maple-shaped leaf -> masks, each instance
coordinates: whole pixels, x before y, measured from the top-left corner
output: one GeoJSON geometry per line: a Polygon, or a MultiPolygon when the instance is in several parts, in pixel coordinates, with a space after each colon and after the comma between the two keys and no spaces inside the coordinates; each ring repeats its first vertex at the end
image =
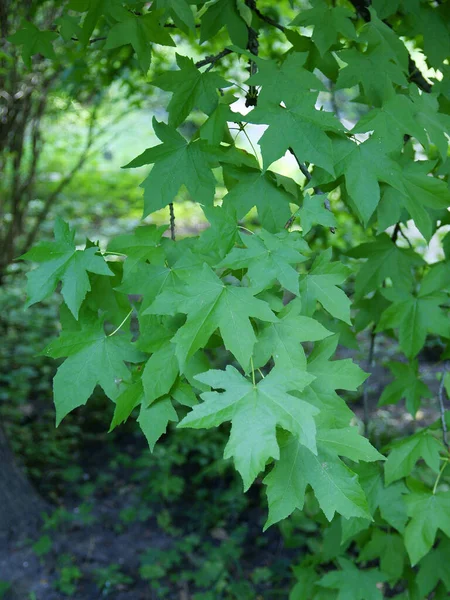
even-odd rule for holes
{"type": "Polygon", "coordinates": [[[161,436],[166,432],[169,421],[178,422],[178,416],[172,404],[170,397],[165,396],[147,406],[142,402],[139,416],[137,420],[146,438],[152,453],[156,443],[161,436]]]}
{"type": "Polygon", "coordinates": [[[378,586],[379,583],[386,581],[386,576],[379,569],[370,569],[360,570],[350,560],[342,558],[337,558],[341,569],[329,572],[320,579],[317,584],[324,587],[338,590],[337,600],[382,600],[383,596],[381,591],[378,586]]]}
{"type": "Polygon", "coordinates": [[[58,369],[53,381],[54,398],[57,424],[72,410],[86,403],[98,384],[110,399],[115,400],[123,390],[122,382],[131,381],[131,374],[124,362],[140,362],[147,357],[137,350],[131,342],[122,335],[105,335],[102,322],[95,326],[79,331],[72,331],[64,332],[46,347],[42,354],[55,358],[68,357],[58,369]]]}
{"type": "Polygon", "coordinates": [[[79,39],[84,45],[88,44],[90,38],[100,19],[105,16],[113,16],[116,20],[120,21],[126,18],[129,14],[123,6],[122,0],[70,0],[67,7],[68,9],[85,13],[79,39]]]}
{"type": "MultiPolygon", "coordinates": [[[[422,92],[413,84],[410,85],[409,94],[414,104],[415,112],[415,118],[420,126],[424,128],[431,142],[435,144],[443,160],[447,157],[448,146],[449,142],[447,133],[450,129],[450,116],[439,111],[440,108],[437,95],[433,93],[428,94],[422,92]]],[[[425,139],[424,142],[418,138],[427,151],[429,145],[425,139]]]]}
{"type": "Polygon", "coordinates": [[[174,129],[163,123],[153,119],[153,127],[162,144],[149,148],[123,168],[133,168],[155,163],[149,175],[141,185],[144,189],[144,217],[153,212],[168,205],[173,201],[181,186],[185,185],[193,200],[202,204],[212,205],[215,191],[215,179],[209,165],[208,154],[204,151],[201,141],[197,140],[190,143],[174,129]]]}
{"type": "Polygon", "coordinates": [[[174,93],[168,105],[169,119],[169,125],[176,128],[184,121],[194,108],[198,108],[208,115],[217,107],[219,100],[218,88],[228,88],[231,84],[214,72],[201,72],[194,64],[193,59],[177,54],[176,59],[179,70],[166,72],[152,80],[152,84],[166,91],[174,93]]]}
{"type": "Polygon", "coordinates": [[[324,0],[315,0],[311,9],[303,10],[289,25],[313,26],[312,39],[322,56],[338,41],[340,32],[345,38],[352,40],[356,39],[356,32],[351,19],[354,15],[353,11],[348,8],[344,7],[329,6],[324,0]]]}
{"type": "Polygon", "coordinates": [[[185,288],[174,298],[173,292],[162,292],[146,312],[156,314],[173,314],[178,311],[187,314],[186,324],[180,327],[172,340],[177,346],[177,355],[181,368],[187,359],[205,345],[215,330],[219,329],[225,346],[236,358],[246,371],[249,364],[256,338],[249,318],[252,317],[271,322],[278,320],[267,303],[254,297],[256,291],[249,288],[227,285],[205,264],[202,270],[193,274],[185,288]]]}
{"type": "Polygon", "coordinates": [[[269,103],[295,103],[298,95],[311,90],[323,91],[326,89],[323,83],[311,72],[304,68],[308,55],[306,52],[291,52],[287,54],[282,62],[278,64],[273,60],[265,60],[253,55],[249,52],[236,48],[236,51],[246,56],[257,64],[258,68],[258,72],[250,77],[245,83],[249,85],[262,86],[258,94],[258,105],[269,103]]]}
{"type": "Polygon", "coordinates": [[[254,363],[256,367],[263,367],[272,356],[276,366],[287,369],[298,369],[302,370],[306,368],[306,357],[301,342],[311,342],[321,340],[333,334],[315,320],[300,314],[301,305],[290,302],[278,315],[279,321],[265,325],[258,335],[258,340],[254,350],[254,363]]]}
{"type": "Polygon", "coordinates": [[[317,433],[317,440],[323,447],[340,456],[344,456],[356,462],[362,461],[369,462],[380,460],[385,460],[385,457],[376,450],[365,437],[359,435],[357,427],[353,426],[342,428],[321,428],[317,433]]]}
{"type": "Polygon", "coordinates": [[[367,262],[361,266],[357,274],[355,284],[355,297],[359,298],[381,287],[386,278],[390,278],[396,287],[408,289],[412,283],[413,277],[412,269],[425,263],[423,259],[416,253],[409,249],[400,249],[387,234],[382,233],[372,242],[364,243],[349,251],[347,255],[353,258],[368,258],[367,262]]]}
{"type": "Polygon", "coordinates": [[[56,57],[53,46],[54,41],[59,35],[53,31],[44,31],[39,29],[31,22],[23,20],[20,29],[8,37],[8,41],[15,45],[22,46],[21,56],[26,66],[31,69],[31,57],[36,54],[40,54],[45,57],[51,59],[55,59],[56,57]]]}
{"type": "Polygon", "coordinates": [[[379,406],[396,403],[402,399],[406,399],[406,408],[414,417],[421,404],[421,398],[428,398],[432,397],[432,393],[428,387],[419,376],[418,365],[418,361],[414,360],[409,363],[403,363],[392,361],[387,364],[395,378],[394,381],[386,386],[383,391],[378,402],[379,406]]]}
{"type": "Polygon", "coordinates": [[[233,367],[228,365],[225,371],[212,370],[197,376],[197,379],[213,388],[224,390],[223,392],[206,392],[201,395],[204,402],[196,405],[180,424],[181,427],[207,428],[217,426],[229,420],[232,424],[230,438],[225,449],[224,458],[233,458],[236,468],[241,474],[244,484],[244,490],[248,489],[258,474],[264,470],[267,461],[271,458],[278,459],[280,454],[276,433],[277,425],[296,435],[296,440],[314,456],[316,449],[314,416],[318,411],[306,402],[287,393],[294,389],[300,391],[312,381],[313,377],[305,372],[297,371],[291,373],[275,369],[257,384],[245,378],[233,367]]]}
{"type": "Polygon", "coordinates": [[[416,565],[430,550],[434,543],[438,529],[441,530],[450,538],[450,491],[432,493],[432,492],[422,492],[413,492],[406,497],[407,511],[411,519],[405,530],[404,540],[412,566],[416,565]]]}
{"type": "Polygon", "coordinates": [[[287,517],[296,509],[303,509],[306,489],[308,484],[312,487],[321,508],[328,520],[331,521],[336,511],[348,518],[357,517],[371,518],[368,508],[365,495],[357,480],[357,476],[339,459],[337,454],[317,443],[317,455],[300,443],[297,438],[290,436],[280,447],[280,458],[264,481],[267,486],[267,493],[269,508],[269,514],[265,529],[277,522],[287,517]]]}
{"type": "Polygon", "coordinates": [[[418,460],[422,458],[431,469],[436,472],[439,472],[440,452],[444,452],[444,447],[440,441],[434,437],[430,431],[426,429],[409,437],[394,443],[392,448],[389,453],[385,466],[385,470],[386,484],[389,485],[393,482],[409,475],[414,467],[418,460]]]}
{"type": "Polygon", "coordinates": [[[218,264],[217,268],[227,267],[234,270],[245,268],[253,289],[261,291],[269,287],[276,279],[286,289],[294,294],[299,296],[299,273],[292,265],[297,265],[307,259],[298,251],[308,249],[304,241],[298,233],[283,231],[274,235],[262,229],[257,235],[246,235],[240,233],[241,242],[246,248],[235,248],[218,264]]]}
{"type": "Polygon", "coordinates": [[[146,73],[150,67],[152,47],[150,43],[155,43],[167,46],[175,46],[175,43],[165,28],[160,26],[158,13],[153,12],[152,13],[136,16],[130,12],[127,19],[115,24],[109,31],[104,48],[107,50],[131,44],[138,58],[141,69],[146,73]]]}
{"type": "Polygon", "coordinates": [[[359,556],[359,561],[370,561],[379,558],[381,571],[386,575],[390,583],[394,584],[401,578],[405,563],[406,553],[404,543],[402,537],[396,533],[390,533],[380,530],[374,529],[370,540],[363,548],[359,556]]]}
{"type": "Polygon", "coordinates": [[[281,231],[291,214],[289,205],[299,200],[282,186],[273,172],[243,167],[225,166],[224,171],[225,182],[231,189],[224,198],[224,206],[230,205],[235,209],[237,218],[241,219],[250,211],[252,207],[256,205],[261,224],[267,231],[275,233],[281,231]]]}
{"type": "Polygon", "coordinates": [[[39,302],[53,293],[59,282],[62,282],[61,292],[66,303],[73,315],[77,320],[80,307],[87,293],[91,288],[88,272],[109,276],[114,276],[103,257],[98,255],[99,249],[95,245],[84,250],[77,250],[75,242],[75,232],[69,229],[69,225],[58,217],[55,221],[54,231],[55,241],[51,242],[41,242],[19,258],[29,260],[39,263],[39,267],[27,274],[27,293],[28,297],[27,306],[39,302]]]}
{"type": "Polygon", "coordinates": [[[340,70],[336,85],[336,89],[350,88],[356,85],[361,85],[368,100],[379,106],[385,98],[392,96],[393,85],[408,86],[404,71],[386,51],[381,44],[367,48],[366,52],[361,52],[355,48],[351,48],[339,51],[338,56],[347,66],[340,70]]]}
{"type": "Polygon", "coordinates": [[[408,96],[393,93],[392,97],[386,100],[381,107],[376,107],[361,117],[353,129],[351,133],[363,133],[373,131],[372,139],[381,140],[384,149],[387,151],[400,149],[404,143],[404,135],[407,134],[415,137],[426,149],[428,146],[428,139],[423,127],[416,118],[417,110],[414,104],[408,96]]]}
{"type": "MultiPolygon", "coordinates": [[[[450,324],[447,313],[440,306],[448,302],[448,296],[440,294],[421,295],[420,290],[417,296],[404,291],[392,295],[395,301],[382,314],[376,330],[381,331],[392,328],[398,328],[399,334],[399,345],[409,359],[414,358],[424,345],[428,332],[450,338],[450,324]]],[[[392,299],[387,289],[384,294],[388,299],[392,299]]]]}
{"type": "Polygon", "coordinates": [[[403,192],[403,185],[401,179],[402,172],[398,163],[389,157],[379,140],[370,138],[362,143],[354,143],[346,139],[335,138],[333,146],[336,176],[343,176],[345,180],[345,186],[351,201],[351,206],[364,224],[367,225],[380,200],[380,180],[403,192]]]}
{"type": "Polygon", "coordinates": [[[226,27],[230,38],[235,45],[242,47],[246,47],[248,39],[248,29],[246,24],[239,11],[235,0],[217,0],[215,3],[209,4],[208,8],[201,18],[200,37],[200,44],[213,38],[224,26],[226,27]]]}
{"type": "Polygon", "coordinates": [[[228,123],[233,122],[236,117],[236,113],[231,110],[230,105],[238,99],[229,92],[220,97],[218,105],[209,116],[207,120],[202,124],[199,131],[201,139],[205,140],[212,146],[216,146],[216,150],[220,151],[230,149],[235,150],[234,145],[228,148],[220,146],[221,142],[234,143],[228,127],[228,123]]]}
{"type": "Polygon", "coordinates": [[[145,406],[149,406],[157,399],[169,393],[179,373],[179,368],[177,359],[175,353],[175,346],[168,341],[154,352],[147,362],[142,373],[142,381],[145,397],[145,406]]]}
{"type": "Polygon", "coordinates": [[[417,579],[417,583],[421,597],[426,599],[440,581],[444,582],[447,592],[450,592],[450,571],[448,568],[448,558],[450,555],[450,541],[447,537],[440,541],[438,548],[432,550],[420,561],[417,579]]]}
{"type": "Polygon", "coordinates": [[[325,208],[324,203],[326,200],[326,195],[316,195],[305,194],[301,208],[297,211],[300,219],[303,235],[306,235],[311,229],[313,225],[319,224],[326,227],[336,227],[336,220],[333,213],[325,208]]]}
{"type": "Polygon", "coordinates": [[[245,116],[245,120],[252,123],[269,125],[259,141],[265,168],[283,156],[289,148],[292,148],[299,161],[314,163],[334,175],[334,160],[331,142],[326,133],[327,131],[338,132],[344,128],[333,114],[315,108],[317,93],[305,93],[296,96],[294,100],[284,107],[277,103],[267,103],[258,107],[245,116]]]}
{"type": "Polygon", "coordinates": [[[337,286],[342,284],[347,279],[350,269],[341,263],[331,261],[332,248],[328,248],[326,251],[317,256],[311,268],[306,275],[301,278],[300,287],[301,296],[305,306],[306,313],[310,316],[316,311],[316,300],[333,316],[350,324],[350,301],[343,291],[337,286]]]}
{"type": "Polygon", "coordinates": [[[155,0],[155,7],[163,9],[166,14],[171,17],[177,26],[184,31],[188,32],[189,29],[194,30],[195,28],[195,20],[190,6],[187,0],[155,0]]]}

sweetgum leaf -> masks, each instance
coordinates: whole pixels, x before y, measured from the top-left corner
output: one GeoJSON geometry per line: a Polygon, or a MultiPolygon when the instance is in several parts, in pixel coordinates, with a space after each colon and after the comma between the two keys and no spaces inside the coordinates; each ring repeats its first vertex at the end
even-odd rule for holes
{"type": "Polygon", "coordinates": [[[195,107],[210,115],[218,105],[219,99],[218,89],[228,87],[232,84],[213,72],[201,72],[194,64],[193,59],[177,54],[176,58],[179,71],[169,71],[158,76],[152,80],[152,84],[166,91],[174,93],[168,105],[169,119],[169,126],[176,128],[185,120],[195,107]]]}
{"type": "Polygon", "coordinates": [[[144,217],[151,213],[172,203],[181,186],[185,185],[194,200],[201,204],[212,205],[215,191],[215,179],[208,162],[208,155],[200,140],[189,142],[174,129],[153,119],[153,128],[163,144],[147,149],[123,168],[133,168],[154,163],[154,167],[142,185],[144,189],[144,217]]]}
{"type": "Polygon", "coordinates": [[[81,250],[77,250],[74,240],[75,234],[63,220],[56,218],[54,232],[55,242],[41,242],[19,258],[39,262],[39,267],[27,274],[27,293],[28,297],[27,306],[34,304],[48,297],[56,289],[58,282],[62,282],[61,292],[66,303],[73,315],[77,320],[80,307],[87,293],[91,288],[88,272],[106,276],[114,276],[103,257],[98,255],[98,248],[94,246],[81,250]]]}
{"type": "Polygon", "coordinates": [[[245,491],[249,488],[260,471],[264,470],[266,462],[271,458],[279,459],[279,450],[276,434],[276,427],[280,426],[293,433],[302,445],[313,455],[316,451],[314,415],[318,412],[314,407],[286,392],[296,389],[300,391],[312,381],[313,377],[304,372],[296,371],[292,380],[290,373],[275,369],[256,385],[244,377],[233,367],[228,365],[225,371],[212,370],[197,376],[200,381],[224,392],[207,392],[202,395],[203,403],[196,405],[180,424],[180,427],[209,428],[227,421],[233,422],[230,437],[225,450],[225,458],[233,457],[236,467],[243,479],[245,491]]]}
{"type": "Polygon", "coordinates": [[[142,402],[138,422],[146,438],[152,453],[156,443],[161,436],[166,432],[169,421],[178,421],[178,416],[169,397],[163,397],[158,400],[149,406],[145,406],[142,402]]]}
{"type": "Polygon", "coordinates": [[[43,353],[53,358],[68,357],[58,369],[53,382],[54,397],[57,425],[70,412],[74,409],[85,404],[97,385],[100,385],[105,393],[110,399],[115,400],[123,390],[122,382],[131,382],[131,374],[124,362],[138,363],[145,359],[145,355],[138,351],[131,342],[121,335],[106,336],[101,325],[77,332],[63,332],[59,338],[49,344],[43,353]]]}
{"type": "Polygon", "coordinates": [[[438,472],[440,460],[440,452],[445,451],[442,443],[434,437],[429,430],[425,430],[412,436],[396,442],[390,452],[385,465],[385,476],[387,485],[409,475],[419,459],[422,458],[433,471],[438,472]]]}
{"type": "Polygon", "coordinates": [[[248,31],[247,26],[239,11],[235,0],[218,0],[210,5],[201,18],[200,37],[200,44],[212,38],[226,25],[229,36],[233,43],[241,47],[246,47],[248,39],[248,31]]]}
{"type": "Polygon", "coordinates": [[[285,231],[274,235],[262,229],[258,235],[245,235],[241,233],[240,238],[246,249],[235,248],[216,266],[220,268],[227,267],[234,270],[246,268],[251,285],[256,290],[262,290],[269,287],[276,279],[286,289],[299,296],[299,273],[293,266],[307,260],[297,249],[305,249],[304,240],[295,232],[289,233],[285,231]]]}
{"type": "Polygon", "coordinates": [[[341,569],[329,572],[318,581],[318,585],[329,588],[338,590],[337,600],[382,600],[383,596],[377,584],[386,580],[386,576],[382,572],[377,569],[373,569],[359,570],[349,559],[339,558],[338,561],[341,569]]]}
{"type": "Polygon", "coordinates": [[[450,491],[433,493],[429,492],[415,492],[407,496],[406,499],[408,514],[411,518],[405,530],[405,544],[413,567],[416,564],[429,552],[433,545],[438,530],[442,530],[450,538],[450,491]]]}
{"type": "Polygon", "coordinates": [[[319,442],[317,446],[318,454],[314,454],[291,435],[281,447],[280,458],[264,481],[267,486],[267,492],[269,507],[269,514],[265,529],[277,522],[287,517],[296,509],[303,509],[306,488],[308,484],[312,487],[320,506],[328,520],[331,521],[336,511],[347,518],[358,517],[371,518],[364,493],[357,480],[357,476],[338,458],[337,454],[324,447],[319,442]]]}
{"type": "Polygon", "coordinates": [[[146,312],[156,314],[172,314],[176,312],[182,312],[188,315],[185,324],[179,328],[172,341],[176,344],[176,352],[181,368],[189,357],[205,345],[215,330],[219,329],[225,346],[236,358],[245,370],[248,366],[256,339],[249,317],[253,317],[274,323],[277,319],[267,303],[254,297],[256,290],[224,284],[208,266],[204,265],[203,269],[192,275],[187,285],[175,299],[172,292],[162,292],[146,312]]]}
{"type": "Polygon", "coordinates": [[[36,54],[40,54],[50,59],[55,59],[56,57],[53,46],[53,43],[58,36],[57,32],[51,31],[43,31],[39,29],[31,22],[23,20],[22,27],[13,34],[8,37],[9,42],[18,46],[22,46],[21,55],[26,67],[31,68],[31,57],[36,54]]]}

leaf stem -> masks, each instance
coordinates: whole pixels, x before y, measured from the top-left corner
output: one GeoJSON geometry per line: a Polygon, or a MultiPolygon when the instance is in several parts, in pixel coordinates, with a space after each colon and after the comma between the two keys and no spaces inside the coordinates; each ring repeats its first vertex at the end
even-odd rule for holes
{"type": "Polygon", "coordinates": [[[101,252],[101,255],[110,255],[119,256],[127,258],[127,255],[123,253],[117,252],[107,251],[103,251],[105,252],[101,252]]]}
{"type": "Polygon", "coordinates": [[[246,231],[251,234],[254,235],[255,233],[247,228],[241,225],[238,225],[238,229],[239,228],[245,231],[246,231]]]}
{"type": "Polygon", "coordinates": [[[449,461],[447,460],[445,460],[437,476],[432,492],[433,495],[435,495],[437,488],[438,484],[447,465],[449,461]]]}
{"type": "Polygon", "coordinates": [[[252,374],[252,378],[253,386],[256,387],[255,372],[254,368],[253,357],[250,358],[250,359],[252,374]]]}
{"type": "Polygon", "coordinates": [[[131,310],[129,312],[118,327],[111,333],[110,334],[109,333],[107,337],[110,337],[114,335],[120,330],[131,315],[134,309],[132,307],[131,310]]]}

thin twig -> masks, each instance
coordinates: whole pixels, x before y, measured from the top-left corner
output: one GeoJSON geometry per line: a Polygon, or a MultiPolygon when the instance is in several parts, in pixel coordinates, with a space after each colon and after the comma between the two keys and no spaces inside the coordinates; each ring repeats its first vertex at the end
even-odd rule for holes
{"type": "Polygon", "coordinates": [[[284,32],[286,28],[282,25],[270,17],[264,14],[255,6],[251,6],[250,3],[247,3],[254,12],[261,20],[274,27],[283,32],[284,32]]]}
{"type": "Polygon", "coordinates": [[[174,242],[175,240],[175,218],[174,207],[173,203],[169,203],[170,219],[170,226],[171,238],[174,242]]]}
{"type": "Polygon", "coordinates": [[[196,62],[195,65],[198,68],[208,65],[213,65],[218,61],[229,54],[230,54],[234,51],[233,50],[226,48],[223,50],[215,55],[206,56],[205,58],[201,60],[196,62]]]}
{"type": "Polygon", "coordinates": [[[447,430],[447,426],[445,418],[444,391],[445,393],[445,377],[447,370],[447,365],[445,362],[439,387],[438,395],[440,410],[441,421],[442,425],[443,436],[443,440],[448,452],[449,448],[447,430]]]}
{"type": "MultiPolygon", "coordinates": [[[[369,378],[365,380],[363,388],[363,408],[364,412],[363,419],[364,429],[364,433],[367,437],[368,431],[370,418],[369,395],[369,386],[368,384],[369,378]]],[[[375,342],[376,334],[374,325],[370,334],[370,343],[368,356],[367,361],[367,369],[369,370],[372,368],[374,353],[375,342]]]]}
{"type": "Polygon", "coordinates": [[[397,222],[394,228],[393,232],[391,236],[391,240],[395,243],[396,243],[398,236],[399,232],[401,231],[400,224],[401,223],[397,222]]]}

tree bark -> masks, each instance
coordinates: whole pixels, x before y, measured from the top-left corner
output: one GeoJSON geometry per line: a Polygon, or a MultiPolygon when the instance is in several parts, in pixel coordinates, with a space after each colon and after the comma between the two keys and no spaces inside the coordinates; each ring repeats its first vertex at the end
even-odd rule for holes
{"type": "Polygon", "coordinates": [[[5,434],[4,430],[0,425],[0,536],[0,540],[4,541],[21,538],[24,534],[29,534],[36,531],[42,519],[42,514],[47,508],[46,504],[33,487],[16,461],[5,434]]]}

